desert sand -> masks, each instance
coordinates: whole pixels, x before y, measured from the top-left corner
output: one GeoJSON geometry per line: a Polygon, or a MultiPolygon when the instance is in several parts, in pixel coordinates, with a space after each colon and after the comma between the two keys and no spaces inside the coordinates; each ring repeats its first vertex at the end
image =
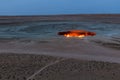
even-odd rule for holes
{"type": "Polygon", "coordinates": [[[51,56],[28,54],[18,54],[8,53],[10,54],[5,53],[1,53],[0,56],[0,80],[119,80],[120,78],[119,73],[120,75],[120,64],[114,63],[105,62],[97,61],[92,61],[84,60],[69,58],[55,57],[51,56]]]}
{"type": "Polygon", "coordinates": [[[54,56],[63,57],[82,59],[89,60],[104,61],[111,62],[120,63],[120,57],[119,59],[120,55],[120,50],[117,50],[101,46],[98,45],[93,43],[88,40],[90,38],[85,39],[73,38],[57,37],[57,38],[34,39],[33,40],[31,39],[10,39],[2,40],[1,38],[0,43],[0,53],[12,53],[25,54],[23,53],[32,54],[38,54],[54,56]]]}
{"type": "Polygon", "coordinates": [[[74,39],[68,38],[68,39],[61,37],[63,38],[45,39],[40,40],[18,39],[6,39],[0,41],[0,80],[119,80],[120,76],[119,77],[120,71],[120,59],[119,50],[110,49],[110,48],[101,47],[97,45],[92,43],[92,46],[91,43],[86,39],[74,39]]]}
{"type": "MultiPolygon", "coordinates": [[[[119,47],[118,45],[118,49],[114,49],[110,46],[104,47],[107,45],[101,46],[92,42],[92,40],[96,40],[96,37],[85,38],[83,39],[74,38],[56,37],[57,38],[27,39],[4,39],[0,39],[0,80],[119,80],[120,78],[120,52],[119,47]]],[[[39,21],[37,22],[44,21],[79,21],[94,22],[111,23],[115,23],[119,24],[120,23],[120,19],[119,17],[120,15],[116,15],[108,14],[104,15],[100,14],[101,15],[64,15],[44,16],[1,16],[0,19],[0,25],[14,25],[23,24],[27,22],[34,22],[39,21]]],[[[98,42],[95,43],[99,43],[103,44],[104,43],[98,42]]]]}

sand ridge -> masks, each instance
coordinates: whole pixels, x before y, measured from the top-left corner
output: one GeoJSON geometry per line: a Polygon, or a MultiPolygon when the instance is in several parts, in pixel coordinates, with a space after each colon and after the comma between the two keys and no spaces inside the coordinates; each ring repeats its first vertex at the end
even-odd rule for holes
{"type": "Polygon", "coordinates": [[[113,62],[120,63],[120,58],[119,60],[120,54],[119,55],[120,51],[120,50],[116,50],[108,48],[102,47],[90,42],[87,40],[74,39],[68,38],[69,39],[63,38],[54,38],[52,39],[35,40],[10,40],[3,42],[4,41],[0,41],[0,52],[3,53],[16,53],[20,52],[22,55],[22,53],[37,54],[41,54],[54,56],[67,57],[80,59],[91,60],[104,61],[109,62],[113,62]]]}

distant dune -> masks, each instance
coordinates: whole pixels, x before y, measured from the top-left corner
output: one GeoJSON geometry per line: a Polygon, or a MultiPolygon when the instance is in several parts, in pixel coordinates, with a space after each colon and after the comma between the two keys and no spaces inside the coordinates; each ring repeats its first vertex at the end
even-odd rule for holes
{"type": "Polygon", "coordinates": [[[15,24],[15,22],[18,23],[28,22],[35,21],[57,21],[55,20],[60,21],[85,21],[90,22],[88,21],[93,22],[97,22],[112,23],[120,23],[120,14],[77,14],[75,15],[34,15],[28,16],[30,15],[26,16],[28,15],[24,16],[0,16],[0,24],[9,24],[14,22],[15,24]]]}

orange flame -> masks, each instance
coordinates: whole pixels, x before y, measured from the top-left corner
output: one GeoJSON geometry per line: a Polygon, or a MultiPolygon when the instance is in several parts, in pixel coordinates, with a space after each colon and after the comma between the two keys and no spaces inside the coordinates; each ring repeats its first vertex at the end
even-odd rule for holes
{"type": "Polygon", "coordinates": [[[66,37],[74,37],[83,38],[87,36],[92,36],[96,35],[96,33],[83,30],[71,30],[69,31],[59,32],[58,35],[62,35],[66,37]]]}

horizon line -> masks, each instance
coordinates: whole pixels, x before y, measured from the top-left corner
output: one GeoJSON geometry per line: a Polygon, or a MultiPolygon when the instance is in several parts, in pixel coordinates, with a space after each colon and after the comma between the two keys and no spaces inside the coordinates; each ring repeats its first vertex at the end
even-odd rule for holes
{"type": "Polygon", "coordinates": [[[14,15],[0,15],[1,16],[65,16],[78,15],[120,15],[120,13],[87,13],[83,14],[32,14],[34,15],[30,14],[26,14],[28,15],[23,14],[19,15],[20,14],[14,15]]]}

